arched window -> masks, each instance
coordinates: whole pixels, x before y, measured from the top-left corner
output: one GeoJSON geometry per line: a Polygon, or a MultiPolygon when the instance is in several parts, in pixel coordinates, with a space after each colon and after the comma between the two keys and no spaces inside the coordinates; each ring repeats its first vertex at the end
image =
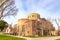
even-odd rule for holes
{"type": "Polygon", "coordinates": [[[22,32],[25,32],[25,28],[23,24],[22,27],[22,32]]]}
{"type": "Polygon", "coordinates": [[[34,17],[34,15],[31,16],[34,17]]]}

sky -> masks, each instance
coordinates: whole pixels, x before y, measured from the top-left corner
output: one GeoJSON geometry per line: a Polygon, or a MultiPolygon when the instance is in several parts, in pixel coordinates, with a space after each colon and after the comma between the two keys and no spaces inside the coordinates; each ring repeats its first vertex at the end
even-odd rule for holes
{"type": "MultiPolygon", "coordinates": [[[[40,14],[41,18],[59,18],[60,16],[60,0],[15,0],[15,4],[18,9],[19,10],[17,15],[14,17],[10,16],[12,17],[7,17],[3,19],[6,20],[9,24],[13,24],[13,25],[17,23],[18,21],[18,19],[25,18],[29,15],[28,14],[35,12],[39,14],[40,14]]],[[[53,22],[56,29],[57,29],[57,27],[55,23],[56,22],[53,22]]]]}

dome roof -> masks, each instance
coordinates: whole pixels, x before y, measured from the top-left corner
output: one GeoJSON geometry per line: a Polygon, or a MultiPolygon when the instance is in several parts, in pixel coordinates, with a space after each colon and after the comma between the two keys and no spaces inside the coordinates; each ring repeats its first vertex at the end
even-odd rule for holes
{"type": "Polygon", "coordinates": [[[41,16],[37,13],[31,13],[28,15],[28,19],[39,19],[40,17],[41,16]]]}
{"type": "Polygon", "coordinates": [[[28,15],[34,15],[32,14],[36,15],[40,15],[37,13],[31,13],[28,15]]]}

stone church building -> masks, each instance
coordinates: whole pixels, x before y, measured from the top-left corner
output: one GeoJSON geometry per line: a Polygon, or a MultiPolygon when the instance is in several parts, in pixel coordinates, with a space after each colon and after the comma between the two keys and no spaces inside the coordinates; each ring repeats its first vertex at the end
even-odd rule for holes
{"type": "Polygon", "coordinates": [[[46,35],[44,36],[51,35],[51,31],[54,31],[55,28],[53,26],[50,21],[46,20],[45,18],[41,18],[39,14],[37,13],[30,13],[27,18],[21,19],[19,19],[17,24],[15,26],[15,31],[18,35],[23,36],[33,36],[38,35],[36,36],[41,36],[46,35]]]}

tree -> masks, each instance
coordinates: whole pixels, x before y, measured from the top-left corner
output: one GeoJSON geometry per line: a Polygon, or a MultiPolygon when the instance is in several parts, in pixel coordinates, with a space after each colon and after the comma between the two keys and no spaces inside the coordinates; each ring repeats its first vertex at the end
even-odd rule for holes
{"type": "Polygon", "coordinates": [[[44,18],[41,19],[42,25],[41,27],[43,28],[41,28],[42,32],[41,32],[43,37],[44,34],[46,37],[46,35],[50,35],[52,30],[53,32],[55,28],[54,28],[52,23],[48,20],[44,18]],[[46,26],[46,24],[47,24],[47,25],[46,26]]]}
{"type": "Polygon", "coordinates": [[[57,18],[49,18],[51,19],[48,18],[49,21],[53,23],[54,22],[55,22],[58,28],[59,31],[60,29],[60,24],[59,26],[60,22],[60,19],[59,18],[55,19],[57,18]]]}
{"type": "Polygon", "coordinates": [[[60,35],[60,24],[59,26],[60,22],[60,19],[55,19],[55,21],[58,27],[58,35],[60,35]]]}
{"type": "Polygon", "coordinates": [[[17,13],[18,9],[16,8],[14,0],[1,0],[3,1],[0,0],[1,1],[0,6],[0,19],[2,19],[7,16],[15,16],[17,13]]]}
{"type": "Polygon", "coordinates": [[[7,25],[6,24],[8,23],[3,20],[0,20],[0,31],[2,31],[7,25]]]}

